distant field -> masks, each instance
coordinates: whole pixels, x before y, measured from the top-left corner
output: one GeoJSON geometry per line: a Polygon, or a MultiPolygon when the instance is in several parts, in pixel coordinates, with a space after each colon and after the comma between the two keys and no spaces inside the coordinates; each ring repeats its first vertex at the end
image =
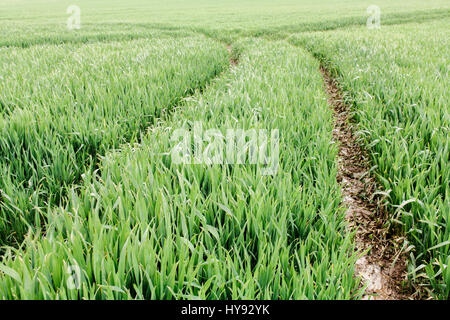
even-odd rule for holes
{"type": "Polygon", "coordinates": [[[450,294],[450,207],[449,94],[450,5],[449,1],[336,1],[198,0],[192,1],[96,0],[62,1],[0,0],[0,246],[0,299],[361,299],[372,293],[355,267],[361,256],[355,235],[349,228],[339,162],[341,150],[333,135],[336,115],[330,107],[319,67],[326,68],[337,82],[349,108],[354,135],[368,153],[369,173],[378,182],[375,194],[362,194],[360,198],[377,198],[387,217],[374,218],[391,240],[394,262],[405,261],[406,267],[400,286],[402,297],[448,299],[450,294]],[[215,143],[200,156],[222,155],[211,162],[198,161],[196,131],[200,124],[210,143],[225,140],[228,128],[248,131],[235,151],[215,143]],[[367,28],[368,7],[375,3],[381,10],[379,30],[367,28]],[[68,30],[69,5],[80,7],[80,29],[68,30]],[[174,149],[175,131],[193,134],[176,142],[182,149],[174,149]],[[176,162],[173,150],[181,151],[181,162],[176,162]]]}

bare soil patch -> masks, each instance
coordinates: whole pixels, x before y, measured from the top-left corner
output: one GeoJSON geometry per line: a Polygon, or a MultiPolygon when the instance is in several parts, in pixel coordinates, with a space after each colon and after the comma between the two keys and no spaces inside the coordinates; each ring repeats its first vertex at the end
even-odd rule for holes
{"type": "Polygon", "coordinates": [[[230,65],[232,66],[236,66],[238,63],[238,61],[233,57],[232,52],[232,47],[231,45],[227,45],[227,49],[229,53],[230,57],[230,65]]]}
{"type": "Polygon", "coordinates": [[[323,77],[328,98],[328,103],[333,107],[334,115],[334,120],[333,140],[339,144],[338,163],[338,173],[337,180],[341,185],[344,198],[342,205],[347,209],[346,216],[350,230],[356,230],[356,247],[359,252],[369,251],[358,259],[355,267],[357,275],[362,278],[362,285],[367,286],[364,299],[389,300],[398,299],[411,299],[412,297],[404,288],[406,277],[406,255],[400,250],[405,238],[389,234],[385,226],[387,215],[382,198],[375,193],[379,189],[376,181],[370,171],[369,160],[366,152],[358,143],[353,132],[353,125],[349,121],[350,108],[344,103],[342,94],[336,82],[325,68],[321,66],[320,70],[323,77]]]}

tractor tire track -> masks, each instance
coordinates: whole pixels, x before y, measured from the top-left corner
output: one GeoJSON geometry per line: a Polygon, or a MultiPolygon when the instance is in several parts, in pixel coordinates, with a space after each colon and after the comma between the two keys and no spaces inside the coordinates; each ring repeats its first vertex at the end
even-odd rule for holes
{"type": "Polygon", "coordinates": [[[371,173],[367,154],[358,143],[354,135],[352,125],[349,121],[350,108],[343,101],[343,96],[336,81],[331,76],[328,70],[321,65],[320,70],[323,77],[329,105],[333,108],[334,120],[333,140],[339,145],[338,160],[338,170],[337,181],[342,186],[343,199],[342,206],[346,208],[346,218],[350,231],[355,231],[356,250],[361,253],[366,252],[357,261],[355,267],[356,275],[362,279],[361,286],[365,287],[365,294],[362,299],[379,300],[388,300],[407,299],[412,297],[405,290],[403,284],[406,279],[406,257],[400,248],[404,238],[391,236],[385,226],[387,218],[387,213],[382,203],[383,199],[375,193],[379,189],[375,179],[371,173]]]}

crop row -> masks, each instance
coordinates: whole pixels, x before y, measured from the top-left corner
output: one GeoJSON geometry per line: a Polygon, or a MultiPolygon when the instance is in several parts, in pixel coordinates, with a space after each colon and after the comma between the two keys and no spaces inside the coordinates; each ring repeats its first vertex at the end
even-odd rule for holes
{"type": "Polygon", "coordinates": [[[82,45],[48,46],[37,46],[26,49],[10,48],[1,51],[0,84],[0,244],[10,244],[13,239],[19,241],[28,228],[42,223],[42,214],[46,206],[60,203],[66,187],[79,182],[83,173],[89,170],[95,170],[99,157],[124,143],[137,141],[146,127],[152,125],[161,114],[179,103],[198,88],[203,88],[209,80],[224,70],[228,65],[228,53],[223,46],[198,36],[173,38],[162,36],[151,41],[141,40],[82,45]]]}
{"type": "Polygon", "coordinates": [[[139,142],[108,153],[100,163],[98,172],[87,172],[82,187],[70,193],[68,203],[63,207],[47,210],[45,232],[36,231],[28,234],[21,249],[8,249],[0,265],[0,298],[12,298],[167,299],[171,298],[234,299],[347,299],[360,296],[358,281],[354,276],[355,255],[351,235],[345,232],[344,211],[339,208],[340,194],[336,179],[336,147],[332,142],[332,117],[326,99],[317,61],[304,51],[286,44],[252,40],[239,43],[241,63],[216,80],[201,94],[196,94],[168,117],[154,126],[139,142]],[[252,129],[279,130],[279,169],[274,175],[264,175],[261,164],[176,164],[171,156],[174,129],[192,130],[195,123],[201,123],[203,130],[215,129],[224,134],[226,129],[252,129]]]}

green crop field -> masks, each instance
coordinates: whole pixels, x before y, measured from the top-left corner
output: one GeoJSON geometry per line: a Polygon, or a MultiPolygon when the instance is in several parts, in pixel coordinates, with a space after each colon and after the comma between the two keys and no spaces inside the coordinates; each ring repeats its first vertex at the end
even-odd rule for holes
{"type": "Polygon", "coordinates": [[[361,238],[347,213],[348,199],[342,179],[342,150],[336,136],[336,116],[324,78],[328,74],[334,79],[349,111],[348,124],[367,161],[367,176],[373,177],[377,189],[371,192],[364,177],[357,177],[366,191],[357,201],[376,203],[372,216],[378,228],[366,237],[372,246],[382,244],[390,256],[389,264],[406,265],[389,285],[400,293],[393,299],[450,299],[450,74],[450,1],[384,0],[373,1],[347,0],[222,0],[145,0],[0,0],[0,248],[0,299],[364,299],[375,294],[358,269],[360,257],[373,254],[370,246],[361,251],[361,238]]]}

